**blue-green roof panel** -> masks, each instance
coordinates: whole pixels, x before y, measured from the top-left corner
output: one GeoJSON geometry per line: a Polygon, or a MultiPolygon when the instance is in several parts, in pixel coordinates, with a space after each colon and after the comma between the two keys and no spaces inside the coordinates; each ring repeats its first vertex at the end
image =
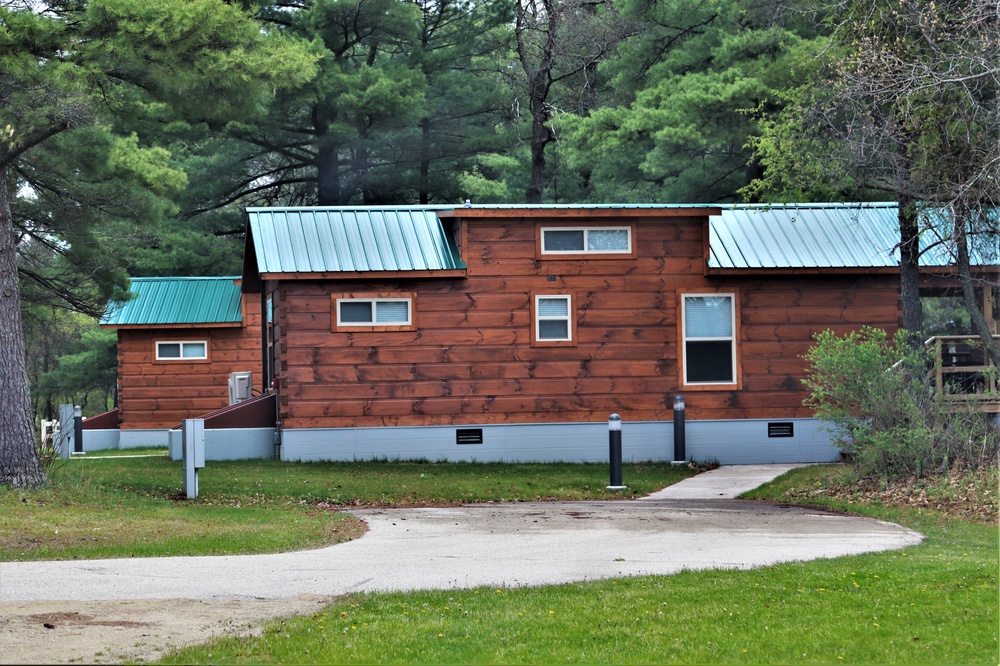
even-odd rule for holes
{"type": "Polygon", "coordinates": [[[896,229],[896,210],[894,206],[867,205],[863,206],[808,205],[736,206],[723,207],[721,215],[710,217],[710,268],[829,268],[852,267],[891,267],[898,264],[892,250],[898,241],[896,229]]]}
{"type": "Polygon", "coordinates": [[[238,324],[242,322],[241,290],[236,276],[220,277],[178,277],[132,278],[129,291],[134,296],[125,302],[110,302],[101,320],[100,324],[111,326],[197,324],[238,324]]]}
{"type": "MultiPolygon", "coordinates": [[[[891,268],[899,266],[899,241],[898,208],[895,203],[850,203],[846,204],[776,204],[772,205],[722,204],[720,214],[709,219],[710,269],[891,268]]],[[[921,265],[931,267],[952,265],[956,262],[949,242],[948,219],[929,207],[920,213],[921,265]]],[[[997,251],[988,251],[982,242],[971,248],[973,266],[996,264],[997,251]]]]}
{"type": "Polygon", "coordinates": [[[259,273],[399,272],[452,270],[465,268],[455,243],[435,213],[435,208],[400,207],[391,209],[323,208],[252,208],[247,211],[259,273]]]}

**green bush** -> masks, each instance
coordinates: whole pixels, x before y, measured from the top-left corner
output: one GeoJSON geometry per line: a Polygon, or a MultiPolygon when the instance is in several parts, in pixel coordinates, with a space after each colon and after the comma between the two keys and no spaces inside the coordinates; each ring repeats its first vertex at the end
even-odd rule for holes
{"type": "Polygon", "coordinates": [[[812,393],[804,404],[814,409],[817,417],[830,423],[839,440],[842,451],[852,461],[861,476],[877,476],[885,478],[916,477],[956,464],[976,468],[996,460],[999,435],[996,427],[974,403],[938,400],[929,378],[930,360],[926,350],[909,347],[901,330],[893,339],[883,330],[867,327],[841,337],[828,330],[815,336],[816,343],[804,357],[811,364],[804,383],[812,393]]]}

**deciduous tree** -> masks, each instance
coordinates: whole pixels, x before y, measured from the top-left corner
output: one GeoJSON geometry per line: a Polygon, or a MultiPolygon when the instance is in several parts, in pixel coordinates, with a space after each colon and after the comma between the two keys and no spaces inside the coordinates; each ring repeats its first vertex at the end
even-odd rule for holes
{"type": "MultiPolygon", "coordinates": [[[[553,86],[577,80],[577,93],[569,97],[585,100],[594,94],[592,81],[600,64],[612,54],[623,39],[634,33],[632,25],[621,16],[612,1],[564,0],[516,0],[514,29],[517,59],[524,77],[516,86],[526,101],[530,122],[530,175],[525,197],[526,203],[541,203],[544,197],[547,173],[545,150],[557,139],[551,123],[558,102],[552,98],[553,86]]],[[[586,112],[589,104],[583,103],[573,111],[586,112]]]]}
{"type": "Polygon", "coordinates": [[[765,177],[749,191],[760,193],[766,189],[795,198],[808,191],[878,192],[899,202],[900,243],[903,320],[912,344],[919,344],[922,325],[919,297],[919,239],[924,226],[950,225],[949,241],[974,325],[994,360],[1000,363],[1000,354],[991,338],[973,293],[975,278],[970,270],[968,249],[971,238],[984,258],[996,260],[999,236],[996,209],[1000,195],[1000,18],[996,0],[862,0],[821,5],[834,31],[830,46],[821,53],[825,74],[794,93],[794,102],[770,123],[756,146],[761,160],[768,166],[765,177]]]}

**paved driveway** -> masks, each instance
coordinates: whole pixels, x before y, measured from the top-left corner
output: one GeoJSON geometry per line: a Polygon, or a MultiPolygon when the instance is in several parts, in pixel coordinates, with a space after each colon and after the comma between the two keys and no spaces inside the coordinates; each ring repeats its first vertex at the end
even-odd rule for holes
{"type": "Polygon", "coordinates": [[[780,474],[788,466],[736,466],[705,473],[639,501],[486,504],[455,507],[356,511],[369,524],[369,532],[357,541],[311,551],[269,555],[210,557],[147,558],[89,561],[0,563],[0,601],[183,599],[218,600],[245,599],[284,599],[306,594],[328,596],[361,591],[537,585],[622,576],[675,573],[684,569],[741,568],[901,548],[919,543],[922,535],[899,526],[874,520],[830,514],[814,510],[727,499],[780,474]]]}

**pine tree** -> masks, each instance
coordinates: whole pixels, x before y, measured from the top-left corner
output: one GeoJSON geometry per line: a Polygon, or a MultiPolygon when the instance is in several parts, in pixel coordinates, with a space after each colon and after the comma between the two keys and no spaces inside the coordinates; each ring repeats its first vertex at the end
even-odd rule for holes
{"type": "MultiPolygon", "coordinates": [[[[312,74],[314,58],[297,45],[282,38],[268,37],[243,10],[219,0],[97,0],[35,1],[3,0],[0,4],[0,396],[0,485],[31,488],[46,483],[34,442],[21,315],[20,278],[45,281],[47,274],[19,261],[19,251],[32,240],[46,243],[73,263],[95,267],[97,295],[106,296],[124,287],[124,273],[103,259],[94,222],[108,215],[131,219],[134,225],[155,224],[171,209],[166,197],[184,183],[184,174],[171,167],[167,151],[140,143],[140,137],[170,126],[202,123],[212,128],[262,113],[275,89],[301,82],[312,74]]],[[[69,306],[96,308],[79,283],[46,284],[58,291],[69,306]]]]}

